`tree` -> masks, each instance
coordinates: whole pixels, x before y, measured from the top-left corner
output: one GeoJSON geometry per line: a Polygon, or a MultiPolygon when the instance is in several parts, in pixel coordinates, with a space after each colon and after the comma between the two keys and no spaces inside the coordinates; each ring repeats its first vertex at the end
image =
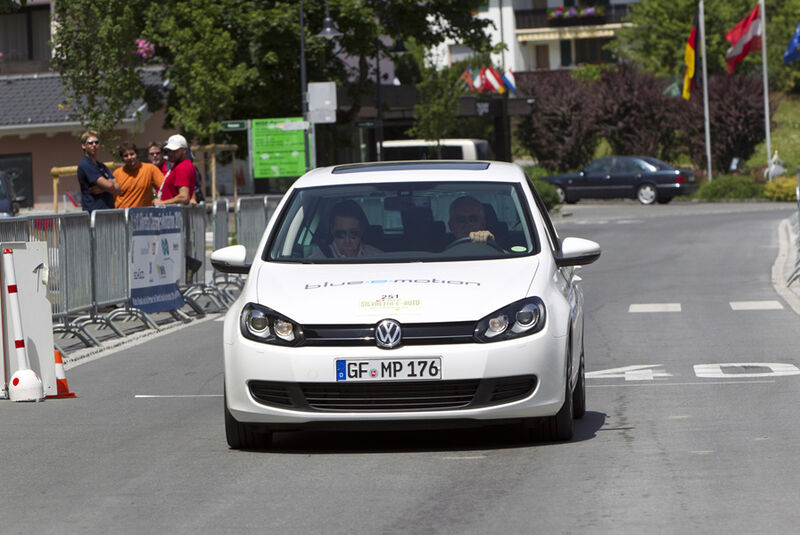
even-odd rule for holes
{"type": "Polygon", "coordinates": [[[600,133],[605,137],[615,154],[624,155],[646,155],[668,160],[675,160],[681,151],[679,132],[681,124],[679,120],[679,106],[686,101],[664,94],[664,84],[658,82],[651,74],[638,71],[630,63],[623,63],[612,69],[605,70],[598,85],[600,99],[598,112],[600,133]]]}
{"type": "Polygon", "coordinates": [[[145,93],[136,68],[141,64],[141,57],[136,54],[135,40],[139,35],[138,18],[141,2],[124,0],[106,0],[102,2],[90,0],[55,1],[56,30],[53,63],[62,76],[65,92],[65,102],[71,116],[85,127],[93,128],[106,138],[122,121],[129,105],[145,93]],[[87,28],[87,21],[92,21],[91,28],[87,28]]]}
{"type": "MultiPolygon", "coordinates": [[[[697,9],[698,2],[694,0],[648,0],[631,6],[629,20],[633,26],[619,30],[617,37],[609,46],[615,54],[621,58],[630,60],[659,77],[674,77],[682,80],[685,68],[684,61],[684,50],[697,9]]],[[[800,62],[783,65],[783,54],[800,18],[800,0],[766,0],[768,68],[771,86],[786,91],[800,91],[800,62]]],[[[725,53],[731,45],[725,38],[725,34],[750,12],[756,4],[756,0],[706,0],[705,5],[705,19],[707,62],[709,75],[727,72],[725,61],[725,53]]],[[[761,54],[756,52],[751,54],[737,68],[737,74],[753,75],[761,72],[761,54]]]]}
{"type": "Polygon", "coordinates": [[[562,172],[581,167],[591,160],[599,140],[599,131],[597,113],[599,103],[596,90],[590,81],[589,86],[573,78],[569,73],[555,71],[534,77],[518,78],[519,92],[536,98],[533,112],[522,120],[518,128],[521,144],[546,168],[562,172]]]}
{"type": "Polygon", "coordinates": [[[229,29],[235,20],[233,14],[251,4],[238,0],[186,0],[178,3],[152,3],[147,11],[146,24],[143,35],[157,46],[157,54],[165,64],[164,78],[169,80],[169,95],[167,103],[168,119],[170,123],[195,136],[206,139],[220,129],[219,121],[230,117],[236,101],[237,91],[256,78],[257,71],[235,56],[237,44],[229,29]]]}
{"type": "MultiPolygon", "coordinates": [[[[753,155],[756,145],[765,140],[765,129],[762,80],[758,78],[738,76],[733,80],[727,75],[718,75],[709,79],[709,115],[711,139],[712,165],[714,169],[727,169],[733,157],[738,157],[745,161],[753,155]]],[[[703,104],[701,98],[692,98],[689,102],[680,107],[680,120],[686,149],[694,163],[702,168],[706,166],[706,151],[705,146],[703,104]]],[[[776,107],[772,106],[771,114],[776,107]]]]}

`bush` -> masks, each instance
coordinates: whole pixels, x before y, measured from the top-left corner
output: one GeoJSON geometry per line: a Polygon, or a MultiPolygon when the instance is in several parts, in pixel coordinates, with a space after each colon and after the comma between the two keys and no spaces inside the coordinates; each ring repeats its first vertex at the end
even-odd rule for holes
{"type": "Polygon", "coordinates": [[[764,185],[755,182],[752,177],[744,176],[727,176],[724,175],[713,178],[712,182],[708,182],[701,184],[694,196],[698,199],[707,201],[720,200],[734,200],[757,199],[764,198],[764,185]]]}
{"type": "Polygon", "coordinates": [[[549,211],[556,207],[560,204],[558,196],[555,187],[551,184],[540,179],[542,177],[551,174],[545,169],[540,166],[536,166],[534,167],[526,167],[525,170],[535,189],[539,194],[547,209],[549,211]]]}
{"type": "Polygon", "coordinates": [[[778,201],[796,201],[796,194],[795,189],[797,185],[797,180],[792,177],[787,177],[778,177],[764,185],[764,196],[770,199],[778,201]]]}

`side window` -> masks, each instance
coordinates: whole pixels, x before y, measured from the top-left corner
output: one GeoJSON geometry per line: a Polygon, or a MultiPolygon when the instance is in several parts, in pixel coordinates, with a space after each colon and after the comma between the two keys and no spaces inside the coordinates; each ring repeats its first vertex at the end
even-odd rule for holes
{"type": "Polygon", "coordinates": [[[589,164],[584,170],[584,172],[589,173],[607,173],[611,172],[611,158],[602,158],[589,164]]]}
{"type": "Polygon", "coordinates": [[[554,251],[560,251],[560,240],[544,203],[538,193],[529,180],[527,182],[528,187],[531,192],[540,213],[544,221],[547,235],[551,250],[554,251]]]}

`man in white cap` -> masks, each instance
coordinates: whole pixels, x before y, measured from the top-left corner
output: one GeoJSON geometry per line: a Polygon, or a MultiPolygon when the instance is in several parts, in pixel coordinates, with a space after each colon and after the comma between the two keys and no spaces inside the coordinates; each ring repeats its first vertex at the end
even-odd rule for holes
{"type": "Polygon", "coordinates": [[[168,140],[164,148],[168,158],[172,164],[172,168],[166,176],[159,192],[159,198],[153,200],[153,205],[158,206],[174,204],[189,204],[194,197],[197,176],[194,166],[190,160],[186,157],[188,145],[186,139],[181,135],[172,135],[168,140]]]}

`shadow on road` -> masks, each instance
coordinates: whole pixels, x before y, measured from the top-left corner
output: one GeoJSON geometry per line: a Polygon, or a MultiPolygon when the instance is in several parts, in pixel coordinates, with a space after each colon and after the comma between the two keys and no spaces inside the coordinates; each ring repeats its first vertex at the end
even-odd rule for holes
{"type": "MultiPolygon", "coordinates": [[[[459,451],[494,450],[538,446],[559,443],[536,442],[525,442],[521,428],[517,425],[498,425],[479,428],[424,430],[363,431],[331,432],[315,431],[274,433],[272,445],[262,450],[275,453],[296,454],[346,454],[459,451]]],[[[574,436],[570,442],[581,442],[595,438],[598,430],[604,425],[606,417],[604,413],[587,411],[582,419],[575,421],[574,436]]]]}

